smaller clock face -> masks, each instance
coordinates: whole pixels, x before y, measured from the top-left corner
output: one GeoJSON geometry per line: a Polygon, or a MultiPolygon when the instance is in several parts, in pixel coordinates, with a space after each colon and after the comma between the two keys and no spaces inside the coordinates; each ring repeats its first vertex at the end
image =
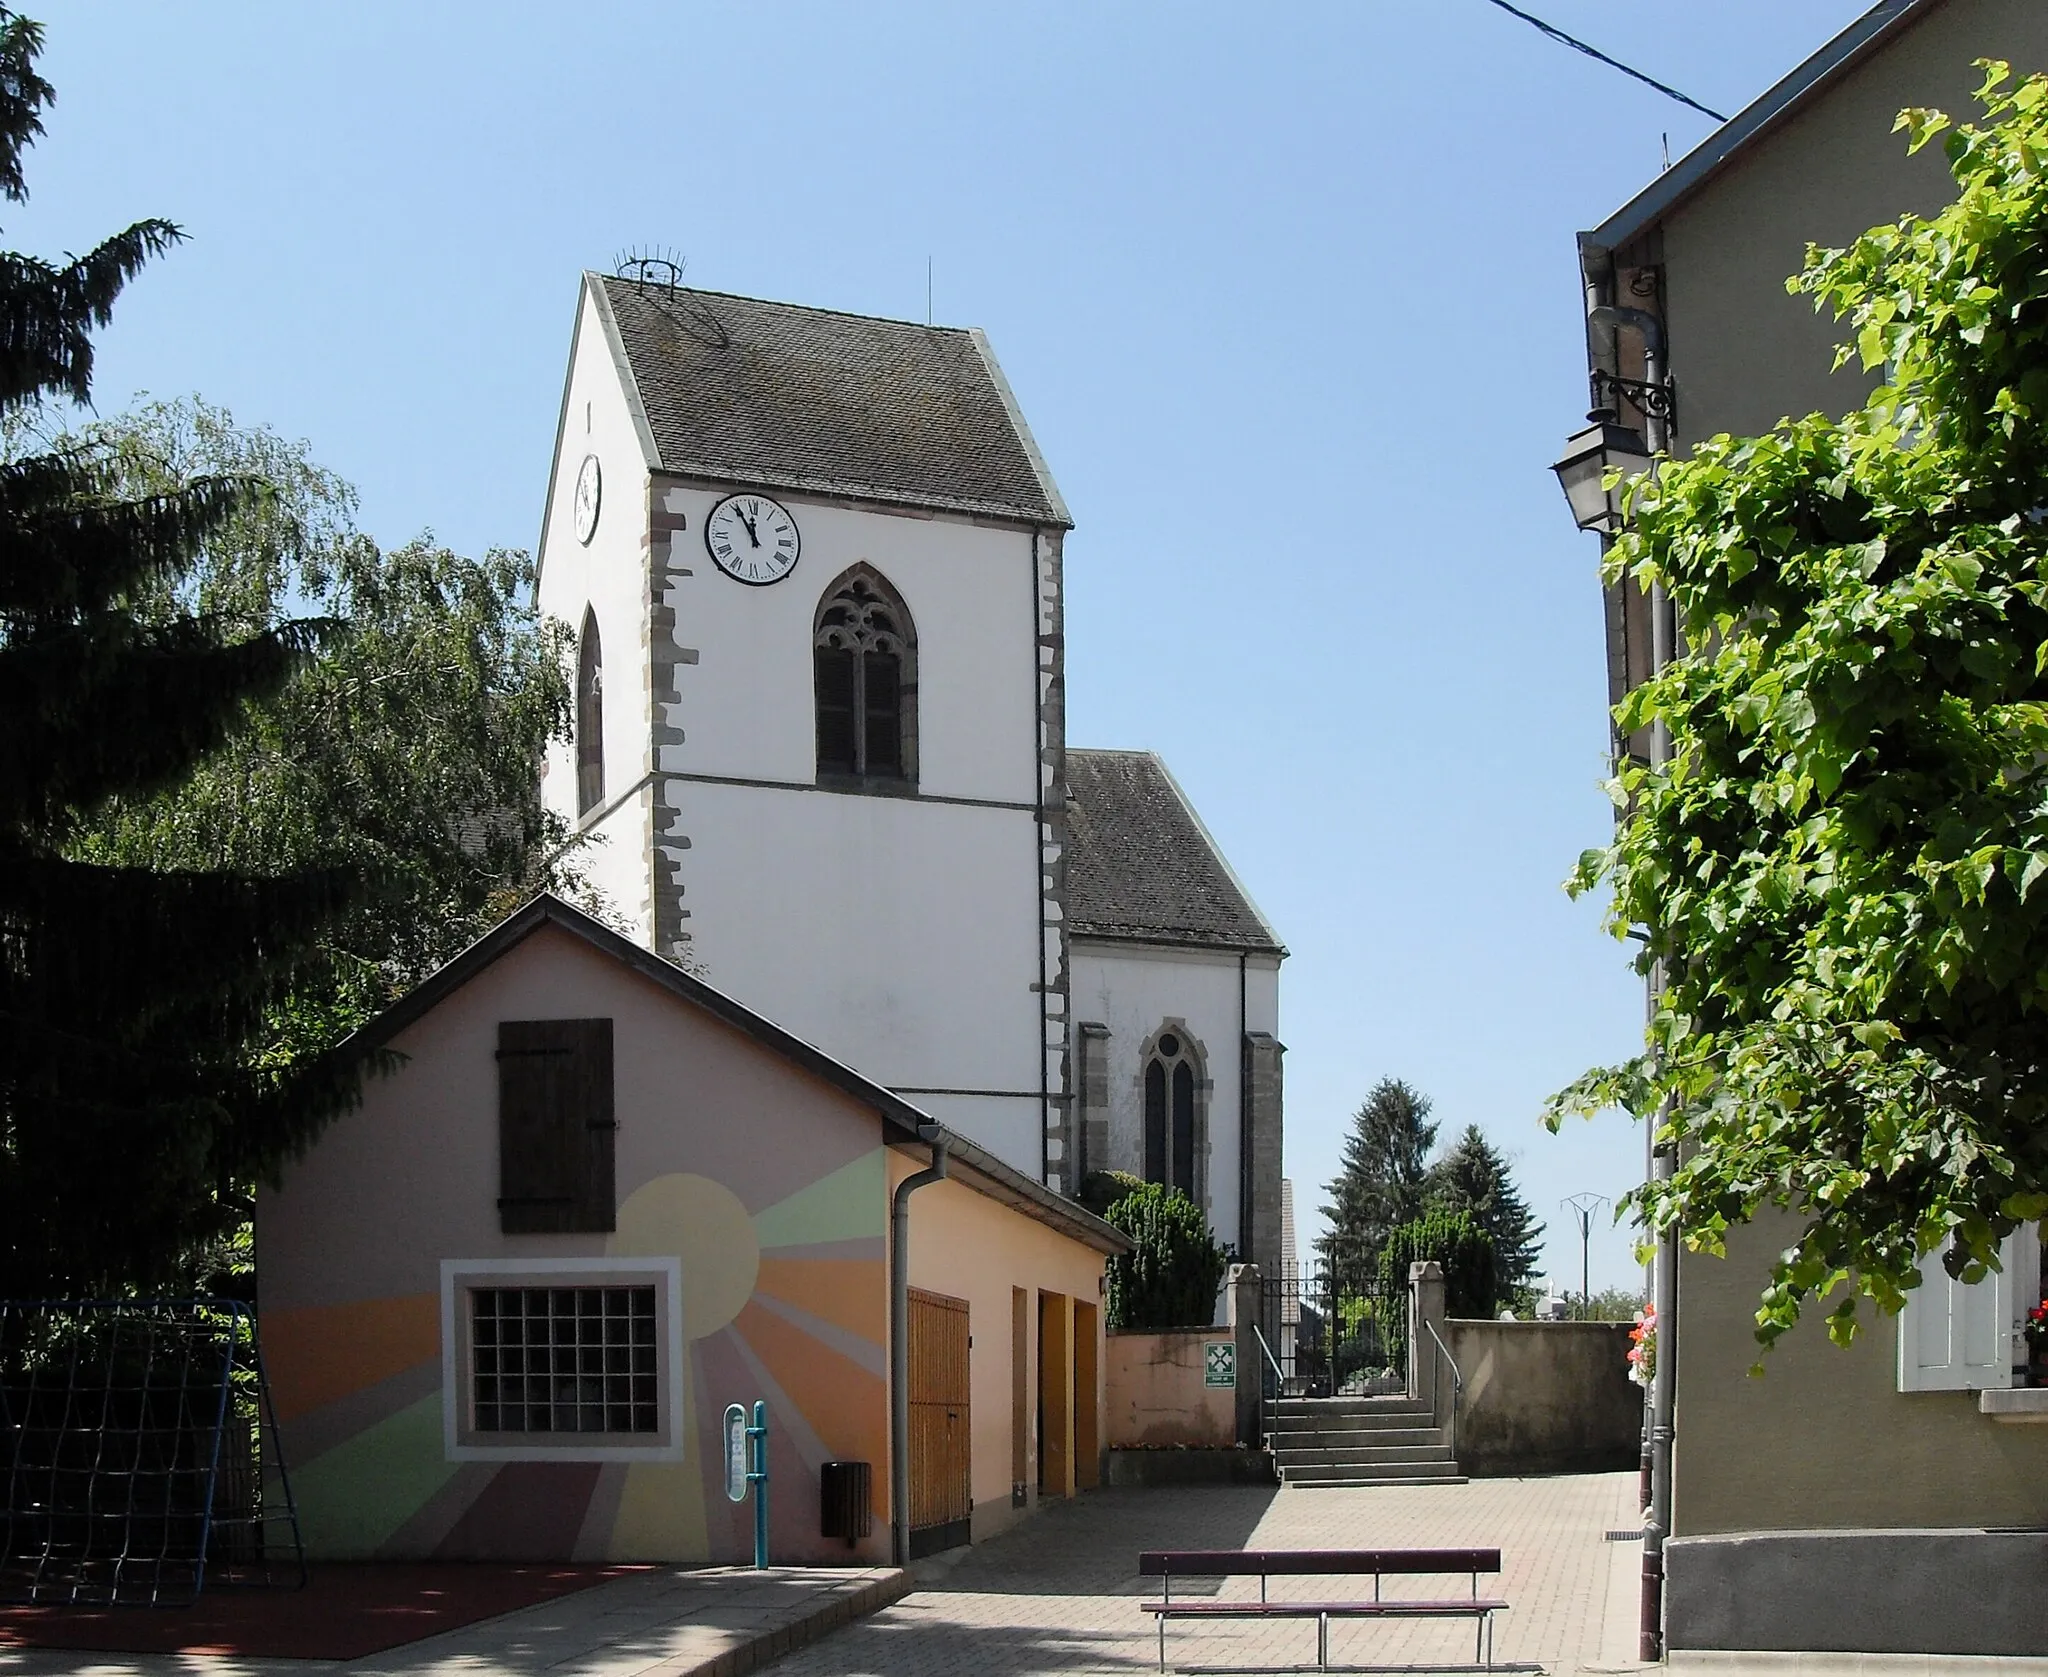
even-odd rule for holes
{"type": "Polygon", "coordinates": [[[588,544],[593,538],[598,522],[601,498],[601,473],[597,455],[589,454],[584,458],[576,481],[574,510],[576,536],[581,543],[588,544]]]}
{"type": "Polygon", "coordinates": [[[800,536],[791,514],[775,500],[753,493],[737,493],[719,501],[706,518],[704,527],[707,550],[719,568],[742,583],[762,587],[780,581],[794,569],[800,554],[800,536]]]}

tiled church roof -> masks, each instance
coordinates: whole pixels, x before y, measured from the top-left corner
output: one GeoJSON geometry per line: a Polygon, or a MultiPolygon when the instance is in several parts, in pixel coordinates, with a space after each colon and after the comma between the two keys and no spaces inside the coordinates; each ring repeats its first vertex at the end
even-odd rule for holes
{"type": "Polygon", "coordinates": [[[1162,761],[1149,751],[1070,750],[1068,754],[1067,916],[1074,936],[1283,952],[1279,940],[1245,892],[1162,761]]]}
{"type": "Polygon", "coordinates": [[[608,305],[664,471],[1067,527],[1071,522],[988,347],[980,333],[593,275],[599,297],[608,305]]]}

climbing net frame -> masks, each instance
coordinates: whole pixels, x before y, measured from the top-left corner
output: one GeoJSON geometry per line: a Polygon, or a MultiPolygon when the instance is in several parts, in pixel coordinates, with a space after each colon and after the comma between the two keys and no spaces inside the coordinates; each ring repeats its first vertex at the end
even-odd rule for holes
{"type": "Polygon", "coordinates": [[[0,1301],[0,1604],[173,1607],[190,1605],[209,1584],[298,1587],[307,1580],[303,1546],[251,1310],[235,1300],[0,1301]]]}

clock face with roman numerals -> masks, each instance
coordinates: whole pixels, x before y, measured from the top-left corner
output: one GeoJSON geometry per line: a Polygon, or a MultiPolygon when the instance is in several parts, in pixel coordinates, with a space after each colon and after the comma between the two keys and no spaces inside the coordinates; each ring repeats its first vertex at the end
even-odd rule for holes
{"type": "Polygon", "coordinates": [[[744,492],[731,495],[714,505],[703,526],[707,551],[720,569],[742,583],[764,587],[784,579],[796,567],[800,552],[800,536],[791,514],[775,500],[757,493],[744,492]]]}

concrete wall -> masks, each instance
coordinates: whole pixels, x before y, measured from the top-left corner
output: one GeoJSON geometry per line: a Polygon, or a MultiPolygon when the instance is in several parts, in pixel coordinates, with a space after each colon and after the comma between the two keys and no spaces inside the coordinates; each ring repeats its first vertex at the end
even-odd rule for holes
{"type": "Polygon", "coordinates": [[[1184,1329],[1150,1332],[1113,1332],[1107,1335],[1105,1365],[1107,1441],[1112,1449],[1145,1446],[1232,1447],[1237,1439],[1236,1390],[1204,1386],[1206,1345],[1230,1340],[1221,1330],[1184,1329]]]}
{"type": "Polygon", "coordinates": [[[1638,1465],[1643,1393],[1626,1375],[1630,1324],[1586,1322],[1502,1322],[1453,1319],[1445,1324],[1446,1340],[1466,1383],[1458,1415],[1457,1458],[1465,1473],[1482,1476],[1623,1470],[1638,1465]]]}
{"type": "Polygon", "coordinates": [[[1670,1649],[2004,1656],[2038,1656],[2048,1645],[2048,1533],[1890,1530],[1829,1532],[1793,1531],[1724,1538],[1680,1538],[1667,1545],[1667,1630],[1670,1649]]]}
{"type": "Polygon", "coordinates": [[[1753,1335],[1755,1306],[1773,1256],[1790,1242],[1791,1220],[1774,1214],[1729,1235],[1726,1260],[1687,1253],[1681,1262],[1673,1529],[1683,1536],[1780,1528],[2048,1526],[2048,1428],[2008,1425],[1979,1413],[1974,1391],[1900,1393],[1897,1374],[1897,1324],[1863,1307],[1864,1332],[1847,1350],[1829,1342],[1818,1311],[1768,1353],[1760,1379],[1747,1374],[1760,1355],[1753,1335]]]}
{"type": "Polygon", "coordinates": [[[1816,315],[1809,299],[1787,295],[1784,280],[1801,269],[1808,242],[1837,247],[1908,212],[1931,213],[1952,198],[1954,187],[1938,142],[1909,159],[1904,136],[1890,132],[1898,111],[1910,105],[1935,105],[1962,121],[1978,114],[1971,94],[1982,79],[1972,62],[1982,57],[2006,58],[2020,75],[2048,67],[2048,9],[2035,0],[1948,0],[1878,55],[1843,77],[1809,107],[1747,150],[1663,223],[1667,322],[1679,397],[1678,430],[1681,446],[1720,432],[1755,435],[1783,416],[1842,412],[1860,403],[1869,382],[1852,366],[1830,374],[1838,332],[1830,316],[1816,315]]]}
{"type": "MultiPolygon", "coordinates": [[[[1206,1127],[1207,1147],[1196,1176],[1214,1237],[1236,1248],[1240,1243],[1240,1041],[1238,956],[1229,952],[1074,939],[1072,951],[1072,1016],[1078,1024],[1100,1023],[1109,1033],[1089,1050],[1103,1056],[1106,1073],[1108,1158],[1088,1160],[1089,1169],[1108,1168],[1143,1176],[1143,1079],[1146,1050],[1169,1020],[1197,1046],[1207,1082],[1198,1099],[1198,1127],[1206,1127]]],[[[1246,960],[1244,1031],[1278,1036],[1279,961],[1255,954],[1246,960]]]]}

